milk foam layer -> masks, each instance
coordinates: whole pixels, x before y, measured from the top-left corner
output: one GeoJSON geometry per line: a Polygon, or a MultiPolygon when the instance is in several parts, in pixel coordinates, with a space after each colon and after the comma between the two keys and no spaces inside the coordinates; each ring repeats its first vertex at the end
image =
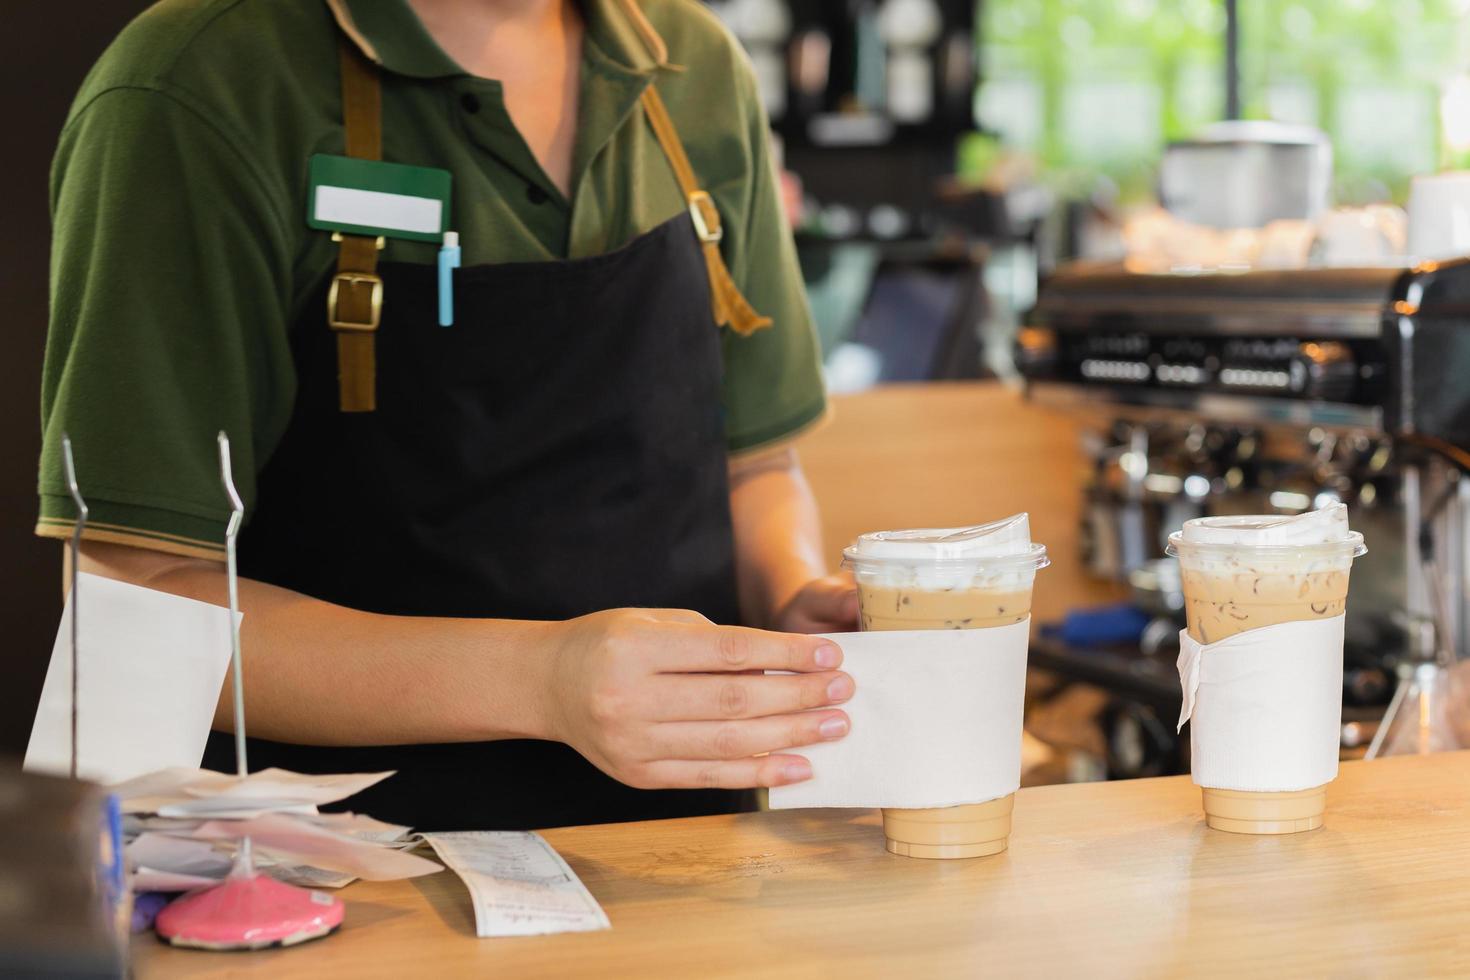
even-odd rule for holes
{"type": "Polygon", "coordinates": [[[1293,516],[1260,515],[1199,518],[1184,522],[1181,536],[1184,541],[1198,544],[1277,547],[1282,546],[1325,544],[1349,540],[1350,535],[1347,506],[1340,502],[1321,509],[1293,516]]]}
{"type": "Polygon", "coordinates": [[[1030,588],[1036,570],[1046,564],[1045,549],[1031,542],[1028,515],[1023,512],[999,521],[967,527],[894,530],[863,534],[844,554],[860,582],[890,587],[903,586],[928,590],[950,590],[964,588],[1003,590],[1030,588]]]}

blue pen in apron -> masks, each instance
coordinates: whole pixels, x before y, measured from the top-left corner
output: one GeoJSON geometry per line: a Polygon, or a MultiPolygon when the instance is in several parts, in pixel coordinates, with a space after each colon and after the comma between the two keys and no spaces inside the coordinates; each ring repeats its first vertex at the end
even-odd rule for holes
{"type": "Polygon", "coordinates": [[[453,325],[453,270],[461,266],[461,251],[457,232],[447,230],[444,234],[442,247],[439,251],[437,267],[438,275],[439,325],[444,328],[453,325]]]}

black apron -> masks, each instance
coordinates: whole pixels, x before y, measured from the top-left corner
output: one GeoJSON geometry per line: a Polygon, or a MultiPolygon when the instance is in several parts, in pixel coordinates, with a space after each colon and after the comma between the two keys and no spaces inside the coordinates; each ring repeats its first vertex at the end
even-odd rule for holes
{"type": "MultiPolygon", "coordinates": [[[[377,411],[339,412],[334,338],[321,322],[326,285],[292,332],[298,391],[289,430],[260,475],[257,510],[239,537],[240,574],[353,608],[394,615],[561,619],[619,606],[694,608],[719,624],[738,620],[721,398],[721,334],[712,317],[709,280],[692,217],[684,212],[613,253],[583,259],[473,267],[455,273],[455,326],[438,327],[434,267],[384,263],[384,307],[377,338],[377,411]]],[[[536,741],[349,748],[304,747],[250,739],[251,769],[276,766],[309,773],[397,770],[397,775],[343,803],[346,808],[423,829],[518,829],[731,812],[748,808],[750,793],[726,791],[643,791],[613,781],[564,744],[536,741]]],[[[228,771],[234,765],[230,736],[213,734],[204,765],[228,771]]]]}

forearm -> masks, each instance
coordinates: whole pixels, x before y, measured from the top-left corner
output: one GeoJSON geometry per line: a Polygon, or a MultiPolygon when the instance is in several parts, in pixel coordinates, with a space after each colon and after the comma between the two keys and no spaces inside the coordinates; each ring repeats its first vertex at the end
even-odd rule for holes
{"type": "MultiPolygon", "coordinates": [[[[253,736],[304,744],[361,745],[484,740],[519,737],[550,737],[542,693],[547,687],[549,632],[557,623],[390,616],[353,610],[249,579],[240,580],[247,726],[253,736]]],[[[227,604],[224,565],[87,542],[83,551],[83,570],[219,605],[227,604]]],[[[232,683],[228,674],[215,715],[215,729],[233,730],[232,683]]]]}
{"type": "Polygon", "coordinates": [[[807,583],[826,574],[819,514],[815,499],[794,451],[788,449],[732,463],[730,495],[741,611],[747,625],[770,628],[780,612],[807,583]]]}

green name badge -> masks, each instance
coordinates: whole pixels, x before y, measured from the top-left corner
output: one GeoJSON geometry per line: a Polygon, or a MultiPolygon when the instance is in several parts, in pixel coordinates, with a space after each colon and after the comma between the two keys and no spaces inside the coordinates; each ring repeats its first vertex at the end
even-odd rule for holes
{"type": "Polygon", "coordinates": [[[383,236],[420,241],[440,242],[448,223],[452,174],[446,170],[321,154],[310,158],[307,224],[312,228],[368,236],[383,236]]]}

